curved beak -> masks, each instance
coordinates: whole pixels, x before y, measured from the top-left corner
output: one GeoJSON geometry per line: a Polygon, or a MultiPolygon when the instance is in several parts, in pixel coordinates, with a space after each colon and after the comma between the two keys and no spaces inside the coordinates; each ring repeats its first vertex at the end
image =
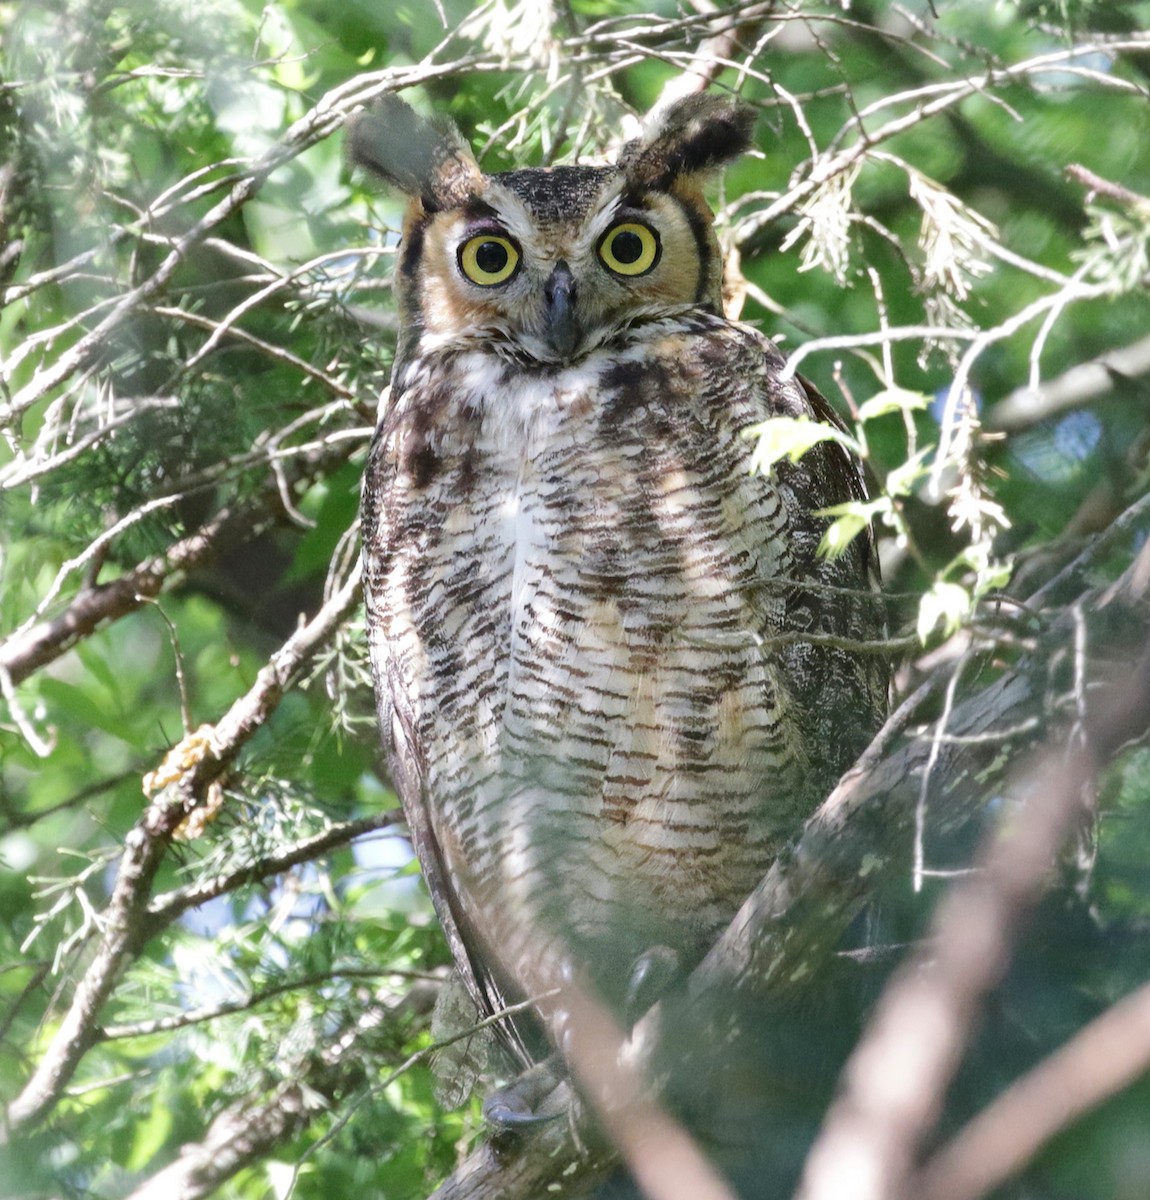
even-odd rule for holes
{"type": "Polygon", "coordinates": [[[556,264],[544,285],[545,312],[544,319],[544,338],[562,361],[570,358],[581,337],[581,331],[574,311],[575,295],[575,281],[568,264],[561,259],[556,264]]]}

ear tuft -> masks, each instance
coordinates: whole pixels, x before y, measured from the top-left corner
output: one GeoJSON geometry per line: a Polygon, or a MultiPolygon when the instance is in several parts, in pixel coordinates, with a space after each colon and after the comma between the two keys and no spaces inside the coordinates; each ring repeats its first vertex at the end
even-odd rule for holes
{"type": "Polygon", "coordinates": [[[349,121],[345,152],[352,163],[364,167],[409,196],[419,198],[428,212],[458,206],[482,187],[482,174],[471,152],[451,121],[425,119],[394,94],[388,93],[349,121]]]}
{"type": "Polygon", "coordinates": [[[666,188],[682,177],[696,177],[714,172],[750,148],[755,115],[753,108],[730,96],[699,94],[679,100],[651,119],[643,137],[625,145],[616,163],[636,185],[648,188],[666,188]]]}

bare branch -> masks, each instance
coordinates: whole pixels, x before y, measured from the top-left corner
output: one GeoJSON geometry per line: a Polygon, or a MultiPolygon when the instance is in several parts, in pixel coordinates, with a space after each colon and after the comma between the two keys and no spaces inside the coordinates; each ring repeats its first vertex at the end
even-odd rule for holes
{"type": "MultiPolygon", "coordinates": [[[[688,95],[704,91],[713,84],[722,71],[732,64],[732,59],[741,42],[755,37],[769,13],[760,6],[744,13],[741,21],[722,28],[702,41],[689,57],[682,73],[671,80],[664,86],[655,107],[662,108],[688,95]]],[[[706,6],[699,4],[700,11],[706,12],[706,6]]],[[[708,15],[715,15],[713,8],[708,15]]]]}
{"type": "Polygon", "coordinates": [[[269,524],[279,506],[278,494],[270,487],[253,503],[224,507],[195,532],[174,543],[166,551],[151,557],[118,578],[81,591],[61,614],[7,637],[0,645],[0,667],[16,684],[61,655],[104,624],[124,616],[160,593],[173,577],[200,566],[211,557],[248,540],[269,524]]]}
{"type": "MultiPolygon", "coordinates": [[[[867,107],[845,124],[830,144],[831,149],[812,163],[803,178],[775,201],[742,221],[736,231],[737,242],[743,245],[784,213],[790,212],[828,180],[851,169],[876,146],[948,110],[974,94],[989,95],[999,86],[1063,69],[1068,62],[1103,47],[1092,41],[1033,57],[1018,63],[992,68],[976,75],[927,85],[884,97],[867,107]],[[906,107],[909,111],[859,135],[859,121],[887,108],[906,107]],[[841,150],[834,148],[851,139],[854,143],[841,150]]],[[[1108,44],[1109,50],[1144,51],[1150,47],[1150,35],[1137,34],[1108,44]]]]}
{"type": "MultiPolygon", "coordinates": [[[[275,521],[284,510],[282,489],[275,478],[268,480],[254,499],[222,508],[196,530],[114,580],[83,589],[58,616],[18,629],[0,642],[0,669],[15,684],[61,655],[103,625],[125,616],[156,596],[174,580],[232,548],[251,540],[275,521]]],[[[345,442],[333,441],[300,450],[309,473],[342,460],[354,449],[355,439],[345,442]]],[[[144,506],[145,511],[173,502],[171,497],[160,497],[144,506]]],[[[85,561],[89,551],[64,569],[69,570],[85,561]]],[[[128,517],[117,528],[126,528],[128,517]]]]}
{"type": "Polygon", "coordinates": [[[231,337],[257,348],[269,357],[288,365],[320,383],[334,395],[342,399],[355,399],[355,393],[326,372],[314,366],[285,348],[272,344],[233,324],[221,322],[187,310],[160,305],[150,308],[156,314],[210,330],[214,333],[225,331],[231,337]]]}
{"type": "Polygon", "coordinates": [[[1115,349],[1089,362],[1079,364],[1035,389],[1028,385],[1017,389],[995,405],[989,412],[986,424],[991,431],[1018,432],[1047,419],[1053,418],[1111,395],[1122,381],[1138,379],[1150,374],[1150,336],[1126,346],[1115,349]]]}
{"type": "Polygon", "coordinates": [[[913,340],[948,342],[972,342],[979,336],[978,331],[955,326],[943,327],[912,325],[914,326],[890,327],[862,333],[815,338],[797,347],[788,358],[786,374],[793,377],[803,360],[812,354],[829,351],[850,350],[871,346],[887,346],[898,341],[913,340]]]}
{"type": "Polygon", "coordinates": [[[1028,1164],[1047,1142],[1085,1115],[1150,1072],[1150,984],[1123,998],[1082,1029],[1075,1037],[1007,1089],[928,1161],[915,1184],[914,1195],[926,1200],[978,1200],[1001,1186],[1028,1164]]]}
{"type": "MultiPolygon", "coordinates": [[[[919,1148],[941,1109],[943,1094],[956,1067],[984,994],[1001,978],[1020,924],[1042,891],[1059,847],[1082,808],[1084,793],[1093,787],[1099,769],[1124,741],[1144,733],[1150,718],[1150,645],[1124,684],[1110,688],[1085,720],[1077,723],[1068,744],[1051,746],[1019,779],[1014,793],[1028,797],[1024,812],[1010,811],[980,856],[980,869],[957,882],[937,909],[926,949],[913,956],[889,986],[843,1074],[844,1090],[828,1114],[822,1132],[811,1151],[799,1196],[804,1200],[827,1200],[844,1195],[844,1187],[861,1200],[923,1195],[910,1178],[919,1148]]],[[[1078,693],[1085,696],[1084,679],[1078,693]]]]}
{"type": "MultiPolygon", "coordinates": [[[[986,796],[1001,794],[1006,773],[1017,754],[1036,743],[1049,722],[1045,694],[1050,648],[1048,639],[1014,669],[953,706],[946,737],[922,736],[907,743],[899,740],[920,707],[949,684],[951,667],[943,662],[891,718],[866,753],[807,824],[797,844],[777,861],[688,983],[689,999],[698,1013],[718,1013],[736,987],[754,995],[798,998],[817,964],[831,952],[880,877],[911,870],[915,813],[920,800],[920,781],[929,760],[934,759],[937,796],[933,805],[940,833],[960,827],[983,808],[986,796]]],[[[587,1131],[557,1131],[553,1126],[508,1159],[481,1147],[435,1195],[434,1200],[483,1200],[493,1194],[516,1200],[542,1195],[548,1183],[569,1172],[582,1181],[578,1144],[587,1131]],[[557,1163],[563,1169],[555,1176],[548,1170],[557,1163]]],[[[1110,705],[1090,717],[1089,729],[1101,729],[1098,754],[1111,754],[1130,730],[1150,718],[1150,695],[1144,708],[1118,694],[1114,705],[1124,713],[1121,727],[1109,724],[1110,705]]],[[[657,1059],[663,1034],[658,1007],[635,1025],[626,1054],[631,1062],[647,1064],[657,1059]]],[[[1052,600],[1066,591],[1071,580],[1089,577],[1093,555],[1084,553],[1039,600],[1052,600]]],[[[1081,612],[1094,612],[1110,594],[1135,610],[1138,597],[1097,587],[1077,598],[1081,612]]],[[[1040,761],[1060,763],[1066,733],[1056,731],[1040,761]]],[[[1056,620],[1051,635],[1055,642],[1071,637],[1076,626],[1071,615],[1056,620]]],[[[1069,790],[1079,772],[1052,770],[1056,784],[1069,790]]],[[[1140,519],[1146,500],[1124,516],[1123,529],[1140,519]]],[[[596,1157],[592,1180],[610,1164],[596,1157]]],[[[1002,855],[1009,872],[1016,861],[1012,849],[1002,855]]],[[[887,1079],[898,1080],[902,1070],[887,1067],[887,1079]]],[[[1046,857],[1037,874],[1041,883],[1051,858],[1046,857]]],[[[964,878],[975,887],[982,876],[976,873],[964,878]]],[[[852,1186],[835,1194],[856,1194],[852,1186]]]]}
{"type": "Polygon", "coordinates": [[[1090,284],[1075,278],[1066,288],[1039,298],[993,327],[979,331],[962,357],[948,389],[944,410],[940,418],[941,434],[932,472],[932,482],[938,487],[942,481],[942,463],[952,463],[954,454],[968,455],[974,441],[964,427],[964,411],[970,414],[969,420],[973,422],[973,410],[969,402],[969,379],[976,360],[990,346],[1007,338],[1041,316],[1058,313],[1070,303],[1083,300],[1100,299],[1115,294],[1110,283],[1090,284]]]}
{"type": "Polygon", "coordinates": [[[351,111],[382,93],[469,71],[498,69],[501,65],[496,59],[470,55],[448,64],[424,63],[409,67],[398,67],[364,75],[332,89],[288,129],[278,143],[242,171],[225,196],[183,234],[172,240],[168,254],[147,279],[103,305],[108,310],[77,340],[36,371],[31,380],[12,396],[11,401],[0,413],[0,423],[10,425],[39,400],[79,371],[86,371],[111,334],[130,316],[161,294],[191,250],[256,195],[268,176],[313,144],[334,133],[351,111]]]}
{"type": "Polygon", "coordinates": [[[190,1010],[151,1020],[101,1027],[98,1040],[102,1042],[152,1036],[158,1033],[175,1031],[252,1010],[282,995],[318,987],[343,979],[358,979],[377,980],[382,978],[415,979],[439,983],[443,979],[428,972],[417,972],[386,968],[333,968],[327,971],[284,981],[235,1000],[208,1007],[190,1010]]]}
{"type": "Polygon", "coordinates": [[[511,1153],[497,1151],[487,1141],[470,1155],[432,1195],[428,1200],[490,1200],[497,1196],[504,1200],[537,1200],[542,1196],[583,1195],[608,1174],[617,1161],[614,1151],[587,1152],[581,1130],[577,1134],[569,1121],[556,1120],[547,1124],[536,1134],[511,1153]]]}
{"type": "Polygon", "coordinates": [[[24,1089],[8,1108],[7,1121],[10,1133],[34,1127],[50,1113],[85,1054],[98,1038],[100,1013],[126,967],[139,952],[155,926],[147,905],[155,874],[179,825],[204,801],[209,790],[278,705],[287,687],[317,650],[323,646],[359,601],[361,580],[358,562],[350,577],[310,621],[295,632],[260,671],[253,686],[233,704],[216,725],[193,744],[189,735],[187,755],[181,754],[183,743],[167,756],[155,781],[160,787],[134,828],[127,835],[113,892],[100,921],[100,934],[95,953],[76,989],[70,1005],[24,1089]]]}
{"type": "Polygon", "coordinates": [[[237,867],[232,870],[194,884],[157,895],[148,905],[148,915],[154,931],[158,931],[183,913],[240,887],[278,875],[302,863],[312,861],[331,850],[367,834],[391,827],[402,820],[402,814],[395,809],[337,824],[276,854],[237,867]]]}
{"type": "Polygon", "coordinates": [[[1150,211],[1150,199],[1124,186],[1103,178],[1081,164],[1071,164],[1066,169],[1067,175],[1089,189],[1089,194],[1104,196],[1123,205],[1137,210],[1150,211]]]}

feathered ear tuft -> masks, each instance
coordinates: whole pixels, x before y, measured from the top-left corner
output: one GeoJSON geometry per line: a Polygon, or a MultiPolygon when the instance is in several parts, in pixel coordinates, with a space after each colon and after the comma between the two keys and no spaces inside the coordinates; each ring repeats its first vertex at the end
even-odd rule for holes
{"type": "Polygon", "coordinates": [[[713,172],[750,148],[755,115],[751,107],[730,96],[699,94],[679,100],[654,117],[642,137],[625,145],[616,163],[634,184],[647,188],[669,188],[678,178],[687,177],[693,185],[698,183],[698,177],[713,172]]]}
{"type": "Polygon", "coordinates": [[[354,116],[348,126],[346,152],[350,161],[373,172],[409,196],[421,199],[425,210],[432,211],[458,206],[482,187],[482,174],[470,150],[450,121],[425,119],[394,94],[387,93],[369,108],[354,116]]]}

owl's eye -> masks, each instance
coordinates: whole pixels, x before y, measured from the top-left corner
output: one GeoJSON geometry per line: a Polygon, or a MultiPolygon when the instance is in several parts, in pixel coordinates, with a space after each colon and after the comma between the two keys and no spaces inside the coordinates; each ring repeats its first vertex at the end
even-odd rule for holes
{"type": "Polygon", "coordinates": [[[611,228],[599,243],[598,252],[605,265],[616,274],[633,277],[642,275],[653,269],[660,257],[661,247],[655,231],[647,226],[634,222],[625,222],[611,228]]]}
{"type": "Polygon", "coordinates": [[[513,242],[505,237],[494,234],[481,234],[471,238],[460,247],[458,258],[460,270],[471,281],[481,286],[494,286],[507,282],[517,270],[520,259],[519,251],[513,242]]]}

